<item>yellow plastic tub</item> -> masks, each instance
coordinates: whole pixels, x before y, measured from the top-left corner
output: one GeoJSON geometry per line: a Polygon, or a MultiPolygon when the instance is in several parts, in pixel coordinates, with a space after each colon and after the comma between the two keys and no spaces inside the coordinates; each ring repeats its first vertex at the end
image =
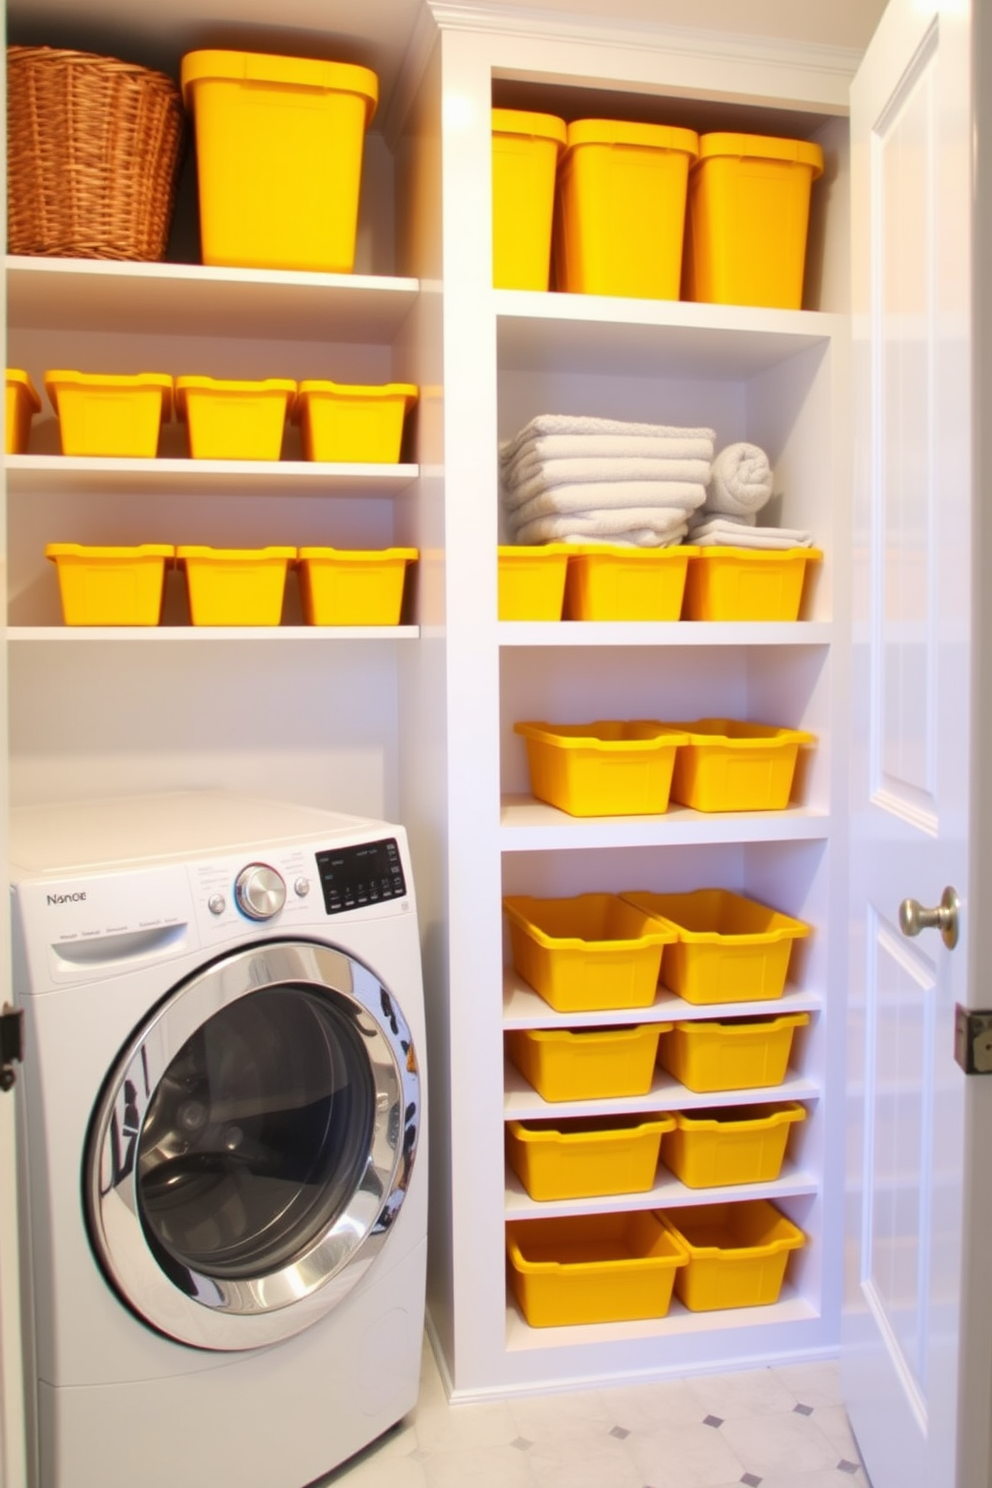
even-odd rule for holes
{"type": "Polygon", "coordinates": [[[324,380],[303,380],[300,385],[292,419],[301,426],[305,458],[309,460],[329,462],[393,463],[399,462],[406,413],[416,403],[419,391],[416,385],[401,383],[368,386],[340,384],[324,380]]]}
{"type": "Polygon", "coordinates": [[[493,282],[496,288],[547,291],[549,284],[553,215],[557,164],[566,142],[566,125],[562,119],[547,114],[497,108],[492,110],[493,282]]]}
{"type": "Polygon", "coordinates": [[[677,752],[671,785],[671,799],[702,812],[777,810],[788,807],[800,745],[815,743],[815,736],[809,732],[724,718],[704,718],[692,722],[674,723],[668,726],[683,732],[685,739],[677,752]]]}
{"type": "Polygon", "coordinates": [[[525,738],[533,795],[576,817],[662,813],[667,810],[677,747],[689,738],[679,727],[650,720],[629,721],[598,721],[586,724],[553,724],[537,722],[517,722],[513,729],[525,738]]]}
{"type": "Polygon", "coordinates": [[[506,1035],[507,1050],[514,1064],[543,1098],[549,1101],[571,1101],[645,1095],[651,1088],[660,1035],[668,1033],[672,1024],[657,1023],[617,1028],[509,1030],[506,1035]]]}
{"type": "Polygon", "coordinates": [[[658,1059],[662,1067],[693,1092],[703,1093],[762,1088],[780,1085],[785,1078],[795,1029],[809,1024],[809,1013],[795,1013],[777,1017],[675,1022],[659,1045],[658,1059]]]}
{"type": "Polygon", "coordinates": [[[649,1191],[655,1180],[663,1135],[674,1130],[675,1118],[666,1114],[652,1117],[570,1118],[553,1123],[510,1120],[506,1130],[506,1157],[530,1196],[539,1202],[649,1191]]]}
{"type": "Polygon", "coordinates": [[[779,1299],[790,1253],[805,1246],[805,1234],[767,1200],[750,1200],[686,1207],[658,1215],[669,1234],[682,1245],[690,1260],[676,1275],[675,1288],[680,1301],[692,1312],[774,1304],[779,1299]]]}
{"type": "Polygon", "coordinates": [[[176,379],[176,415],[187,423],[190,453],[194,459],[276,461],[280,458],[285,424],[298,385],[290,379],[269,379],[258,381],[217,379],[201,376],[181,376],[176,379]]]}
{"type": "Polygon", "coordinates": [[[571,544],[552,544],[529,546],[502,545],[498,547],[498,618],[502,621],[561,621],[563,602],[571,544]]]}
{"type": "Polygon", "coordinates": [[[800,617],[804,587],[811,566],[822,561],[822,551],[814,548],[798,548],[773,551],[714,546],[696,548],[686,575],[683,618],[695,621],[796,621],[800,617]]]}
{"type": "Polygon", "coordinates": [[[175,553],[173,545],[151,544],[128,547],[85,546],[73,543],[49,543],[45,549],[46,558],[56,564],[64,623],[71,626],[156,626],[161,618],[165,570],[175,553]]]}
{"type": "Polygon", "coordinates": [[[6,403],[5,454],[22,454],[27,452],[32,419],[40,410],[41,404],[39,396],[28,374],[25,370],[6,368],[6,403]]]}
{"type": "Polygon", "coordinates": [[[569,559],[564,608],[565,619],[579,621],[676,621],[680,619],[689,560],[699,549],[682,544],[660,549],[644,549],[627,546],[597,545],[579,546],[569,559]]]}
{"type": "Polygon", "coordinates": [[[157,454],[161,425],[172,417],[173,378],[167,374],[147,373],[132,375],[87,374],[69,370],[52,370],[44,374],[45,387],[59,420],[62,453],[67,456],[154,458],[157,454]]]}
{"type": "Polygon", "coordinates": [[[181,545],[176,550],[177,561],[186,569],[191,617],[193,625],[228,626],[275,626],[280,624],[288,564],[296,558],[297,548],[274,546],[258,549],[219,549],[210,547],[181,545]]]}
{"type": "Polygon", "coordinates": [[[676,939],[677,931],[631,903],[609,893],[589,893],[568,898],[540,899],[527,896],[509,896],[502,899],[509,925],[512,956],[516,970],[555,1009],[562,1012],[648,1007],[654,1002],[664,949],[676,939]]]}
{"type": "Polygon", "coordinates": [[[808,141],[730,133],[716,133],[700,136],[698,156],[689,178],[683,297],[689,300],[801,309],[802,305],[811,187],[823,170],[823,149],[808,141]]]}
{"type": "Polygon", "coordinates": [[[394,626],[400,623],[407,566],[419,558],[416,548],[392,548],[375,551],[346,550],[323,547],[299,548],[298,561],[301,595],[305,619],[311,625],[394,626]]]}
{"type": "Polygon", "coordinates": [[[194,116],[203,260],[204,264],[349,273],[354,267],[365,131],[378,103],[378,77],[364,67],[328,61],[229,51],[192,51],[182,58],[181,81],[185,104],[194,116]]]}
{"type": "Polygon", "coordinates": [[[656,915],[674,927],[677,939],[665,952],[664,985],[691,1004],[711,1004],[769,1000],[782,997],[794,941],[810,935],[810,926],[754,900],[723,889],[702,889],[683,894],[626,893],[621,897],[646,914],[656,915]]]}
{"type": "Polygon", "coordinates": [[[679,299],[688,172],[699,146],[695,131],[661,125],[589,119],[568,124],[566,149],[559,170],[559,206],[555,242],[556,288],[567,292],[669,299],[679,299]]]}
{"type": "Polygon", "coordinates": [[[687,1252],[677,1235],[650,1211],[510,1222],[506,1227],[510,1285],[526,1320],[533,1327],[626,1321],[665,1316],[670,1306],[674,1280],[679,1268],[687,1264],[687,1252]]]}
{"type": "Polygon", "coordinates": [[[686,1186],[694,1189],[773,1181],[779,1177],[792,1127],[806,1118],[805,1108],[797,1102],[765,1106],[727,1107],[706,1111],[678,1112],[673,1115],[674,1129],[665,1142],[665,1164],[686,1186]]]}

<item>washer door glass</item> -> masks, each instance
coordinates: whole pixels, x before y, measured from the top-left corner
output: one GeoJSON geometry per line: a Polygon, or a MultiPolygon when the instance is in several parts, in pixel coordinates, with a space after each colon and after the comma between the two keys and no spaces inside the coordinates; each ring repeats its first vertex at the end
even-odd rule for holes
{"type": "Polygon", "coordinates": [[[85,1178],[89,1229],[98,1256],[119,1294],[145,1321],[174,1338],[203,1348],[238,1349],[261,1346],[300,1331],[335,1306],[370,1266],[404,1203],[419,1136],[421,1097],[413,1040],[396,1000],[367,967],[339,950],[305,942],[270,942],[229,955],[179,986],[135,1034],[111,1074],[91,1125],[85,1178]]]}

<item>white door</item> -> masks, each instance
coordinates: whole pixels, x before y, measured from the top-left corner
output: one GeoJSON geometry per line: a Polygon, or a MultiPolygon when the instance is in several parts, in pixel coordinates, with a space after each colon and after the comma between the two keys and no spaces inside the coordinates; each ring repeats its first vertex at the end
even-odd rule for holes
{"type": "Polygon", "coordinates": [[[852,131],[855,477],[853,745],[851,779],[851,907],[847,1247],[842,1369],[846,1403],[874,1488],[989,1488],[991,1290],[982,1249],[986,1199],[969,1181],[969,1161],[990,1107],[992,1079],[965,1075],[954,1059],[955,1003],[989,1007],[992,995],[970,971],[984,927],[977,899],[977,797],[970,774],[978,761],[973,636],[981,585],[972,583],[973,556],[972,385],[970,14],[968,0],[891,0],[852,90],[852,131]],[[933,909],[949,886],[960,895],[960,939],[951,950],[936,927],[909,936],[900,926],[900,902],[910,897],[933,909]]]}
{"type": "MultiPolygon", "coordinates": [[[[22,1488],[25,1481],[25,1451],[20,1336],[17,1200],[15,1176],[14,1094],[0,1092],[0,1488],[22,1488]]],[[[5,1000],[0,989],[0,1005],[5,1000]]]]}

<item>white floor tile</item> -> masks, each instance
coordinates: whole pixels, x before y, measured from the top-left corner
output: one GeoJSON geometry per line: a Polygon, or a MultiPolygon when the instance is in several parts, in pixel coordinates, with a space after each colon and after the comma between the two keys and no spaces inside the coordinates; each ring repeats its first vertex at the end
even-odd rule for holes
{"type": "Polygon", "coordinates": [[[796,1475],[835,1468],[840,1458],[838,1450],[816,1426],[813,1419],[791,1413],[728,1419],[720,1429],[720,1434],[733,1449],[746,1471],[763,1479],[788,1471],[796,1475]]]}
{"type": "Polygon", "coordinates": [[[494,1402],[418,1406],[414,1420],[419,1449],[429,1454],[476,1448],[481,1449],[507,1446],[522,1433],[506,1403],[494,1402]]]}
{"type": "Polygon", "coordinates": [[[513,1398],[507,1404],[521,1436],[543,1443],[551,1443],[561,1438],[571,1440],[577,1432],[583,1435],[592,1435],[598,1427],[603,1435],[619,1421],[610,1415],[608,1403],[596,1391],[578,1391],[559,1394],[513,1398]]]}
{"type": "Polygon", "coordinates": [[[719,1429],[700,1424],[680,1427],[668,1427],[649,1433],[632,1433],[624,1444],[644,1476],[644,1483],[654,1488],[712,1488],[713,1484],[729,1481],[739,1481],[745,1469],[741,1459],[719,1429]]]}
{"type": "Polygon", "coordinates": [[[796,1398],[770,1368],[720,1375],[710,1375],[695,1377],[688,1381],[689,1390],[699,1401],[703,1415],[710,1414],[724,1419],[790,1412],[796,1403],[796,1398]]]}
{"type": "Polygon", "coordinates": [[[610,1423],[630,1430],[653,1431],[669,1426],[682,1427],[701,1423],[707,1411],[703,1409],[689,1382],[680,1378],[647,1385],[623,1386],[601,1390],[600,1397],[606,1411],[611,1417],[610,1423]]]}
{"type": "Polygon", "coordinates": [[[831,1361],[789,1365],[774,1367],[771,1372],[795,1395],[797,1401],[814,1407],[825,1406],[842,1406],[839,1364],[831,1361]]]}
{"type": "Polygon", "coordinates": [[[593,1440],[586,1432],[575,1437],[571,1443],[560,1441],[555,1445],[536,1444],[528,1454],[530,1469],[538,1488],[620,1488],[644,1488],[644,1475],[626,1448],[625,1443],[607,1436],[593,1440]]]}
{"type": "Polygon", "coordinates": [[[454,1451],[440,1451],[429,1456],[424,1463],[427,1488],[535,1488],[536,1481],[532,1473],[527,1453],[511,1446],[500,1446],[481,1451],[469,1449],[454,1451]]]}

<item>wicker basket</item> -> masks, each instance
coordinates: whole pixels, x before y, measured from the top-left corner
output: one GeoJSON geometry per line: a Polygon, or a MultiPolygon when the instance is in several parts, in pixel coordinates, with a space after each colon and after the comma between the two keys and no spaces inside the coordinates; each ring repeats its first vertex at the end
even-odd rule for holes
{"type": "Polygon", "coordinates": [[[157,261],[164,256],[172,217],[185,118],[178,86],[171,78],[143,67],[92,54],[52,48],[12,46],[8,48],[8,245],[13,254],[157,261]]]}

